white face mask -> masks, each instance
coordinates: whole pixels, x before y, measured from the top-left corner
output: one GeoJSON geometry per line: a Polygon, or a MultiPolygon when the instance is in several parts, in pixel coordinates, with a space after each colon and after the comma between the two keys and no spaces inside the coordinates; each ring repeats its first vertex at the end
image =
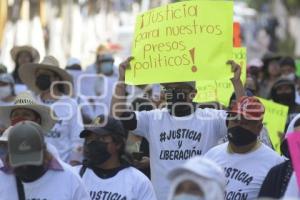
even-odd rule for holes
{"type": "Polygon", "coordinates": [[[0,86],[0,99],[3,99],[11,95],[11,86],[7,85],[8,86],[0,86]]]}
{"type": "Polygon", "coordinates": [[[293,81],[296,79],[296,75],[293,73],[289,73],[291,74],[285,75],[280,76],[285,79],[287,79],[293,81]]]}
{"type": "Polygon", "coordinates": [[[182,193],[182,194],[177,195],[172,199],[175,200],[204,200],[204,197],[201,197],[194,195],[186,193],[182,193]]]}

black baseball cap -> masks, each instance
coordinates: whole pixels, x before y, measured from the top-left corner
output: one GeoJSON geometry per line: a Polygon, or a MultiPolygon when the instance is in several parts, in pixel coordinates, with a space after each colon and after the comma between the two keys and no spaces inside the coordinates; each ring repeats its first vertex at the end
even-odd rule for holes
{"type": "Polygon", "coordinates": [[[92,125],[84,129],[80,134],[80,138],[84,138],[88,136],[90,133],[94,133],[100,135],[113,135],[123,137],[125,137],[125,129],[124,129],[122,124],[121,121],[109,116],[101,115],[100,115],[93,121],[92,125]]]}

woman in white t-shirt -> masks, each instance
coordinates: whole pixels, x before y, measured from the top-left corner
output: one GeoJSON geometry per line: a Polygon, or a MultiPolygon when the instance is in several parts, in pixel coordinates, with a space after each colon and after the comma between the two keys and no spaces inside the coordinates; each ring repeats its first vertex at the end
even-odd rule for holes
{"type": "Polygon", "coordinates": [[[146,176],[136,169],[130,166],[124,158],[125,140],[125,133],[121,123],[118,121],[110,117],[106,117],[102,115],[95,120],[95,127],[88,128],[81,132],[80,137],[85,138],[84,147],[85,162],[83,166],[76,167],[76,169],[79,173],[89,193],[92,200],[101,199],[105,200],[108,199],[131,200],[156,200],[155,193],[150,181],[146,176]]]}
{"type": "Polygon", "coordinates": [[[20,78],[28,87],[30,89],[37,94],[39,101],[51,107],[54,111],[57,117],[55,117],[57,122],[50,132],[47,133],[46,137],[46,141],[56,147],[62,160],[71,164],[79,164],[82,160],[81,153],[83,141],[79,138],[79,134],[82,129],[82,117],[78,108],[78,105],[75,99],[73,99],[73,80],[71,75],[59,67],[58,61],[52,56],[46,56],[41,63],[30,63],[19,69],[20,78]]]}

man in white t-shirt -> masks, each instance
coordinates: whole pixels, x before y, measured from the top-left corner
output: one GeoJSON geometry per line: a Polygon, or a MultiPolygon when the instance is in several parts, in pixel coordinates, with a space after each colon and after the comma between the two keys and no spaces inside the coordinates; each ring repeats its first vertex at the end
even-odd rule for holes
{"type": "MultiPolygon", "coordinates": [[[[172,83],[164,85],[167,101],[167,107],[162,109],[156,109],[151,111],[133,112],[126,112],[125,83],[124,85],[125,75],[125,69],[127,69],[132,58],[129,58],[119,66],[119,82],[116,87],[115,94],[112,101],[111,113],[115,116],[121,116],[122,122],[125,128],[131,131],[135,134],[143,137],[148,140],[150,148],[150,158],[151,178],[158,200],[166,200],[169,191],[170,185],[166,175],[174,168],[184,163],[184,161],[192,157],[206,153],[209,149],[217,145],[219,140],[227,134],[226,122],[226,112],[213,109],[199,109],[192,101],[196,93],[195,82],[172,83]]],[[[234,78],[231,79],[238,97],[244,95],[244,90],[240,78],[240,66],[230,60],[230,63],[234,72],[234,78]]]]}
{"type": "Polygon", "coordinates": [[[41,127],[36,123],[29,121],[24,121],[18,123],[9,130],[8,139],[8,150],[9,152],[7,162],[0,172],[0,199],[3,200],[31,199],[68,200],[88,200],[90,199],[79,176],[78,176],[65,164],[55,159],[46,149],[46,144],[44,140],[44,133],[41,127]]]}
{"type": "Polygon", "coordinates": [[[274,151],[259,141],[258,137],[263,125],[264,108],[260,101],[255,97],[243,97],[238,100],[229,113],[228,124],[228,142],[213,148],[205,154],[205,157],[214,161],[224,168],[225,174],[227,180],[225,196],[225,200],[238,199],[253,200],[257,199],[262,184],[269,170],[274,166],[282,162],[285,160],[274,151]]]}
{"type": "Polygon", "coordinates": [[[156,200],[155,193],[150,181],[146,176],[136,169],[130,166],[124,158],[125,146],[125,132],[120,121],[116,120],[113,118],[102,115],[95,119],[94,127],[90,127],[81,132],[80,137],[85,138],[84,149],[85,160],[83,166],[76,167],[89,193],[92,200],[108,200],[112,199],[125,200],[156,200]]]}

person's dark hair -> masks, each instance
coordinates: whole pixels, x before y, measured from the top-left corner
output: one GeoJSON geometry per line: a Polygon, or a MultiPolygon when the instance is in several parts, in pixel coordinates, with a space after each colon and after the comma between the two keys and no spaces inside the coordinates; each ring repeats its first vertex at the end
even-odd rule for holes
{"type": "MultiPolygon", "coordinates": [[[[13,73],[12,71],[12,75],[14,79],[16,84],[18,84],[22,83],[22,82],[18,73],[18,70],[20,66],[19,65],[18,60],[21,52],[19,52],[16,56],[15,67],[13,73]]],[[[31,59],[30,57],[30,62],[33,62],[34,60],[34,59],[30,53],[31,59]]]]}
{"type": "Polygon", "coordinates": [[[288,56],[284,57],[280,60],[279,65],[280,63],[280,67],[287,65],[295,69],[296,67],[296,65],[294,59],[291,57],[288,56]]]}
{"type": "Polygon", "coordinates": [[[268,69],[270,63],[274,61],[280,62],[278,61],[282,58],[279,56],[268,53],[265,55],[264,56],[262,60],[263,60],[263,67],[262,69],[263,73],[263,77],[264,79],[268,79],[269,78],[269,74],[268,69]]]}

